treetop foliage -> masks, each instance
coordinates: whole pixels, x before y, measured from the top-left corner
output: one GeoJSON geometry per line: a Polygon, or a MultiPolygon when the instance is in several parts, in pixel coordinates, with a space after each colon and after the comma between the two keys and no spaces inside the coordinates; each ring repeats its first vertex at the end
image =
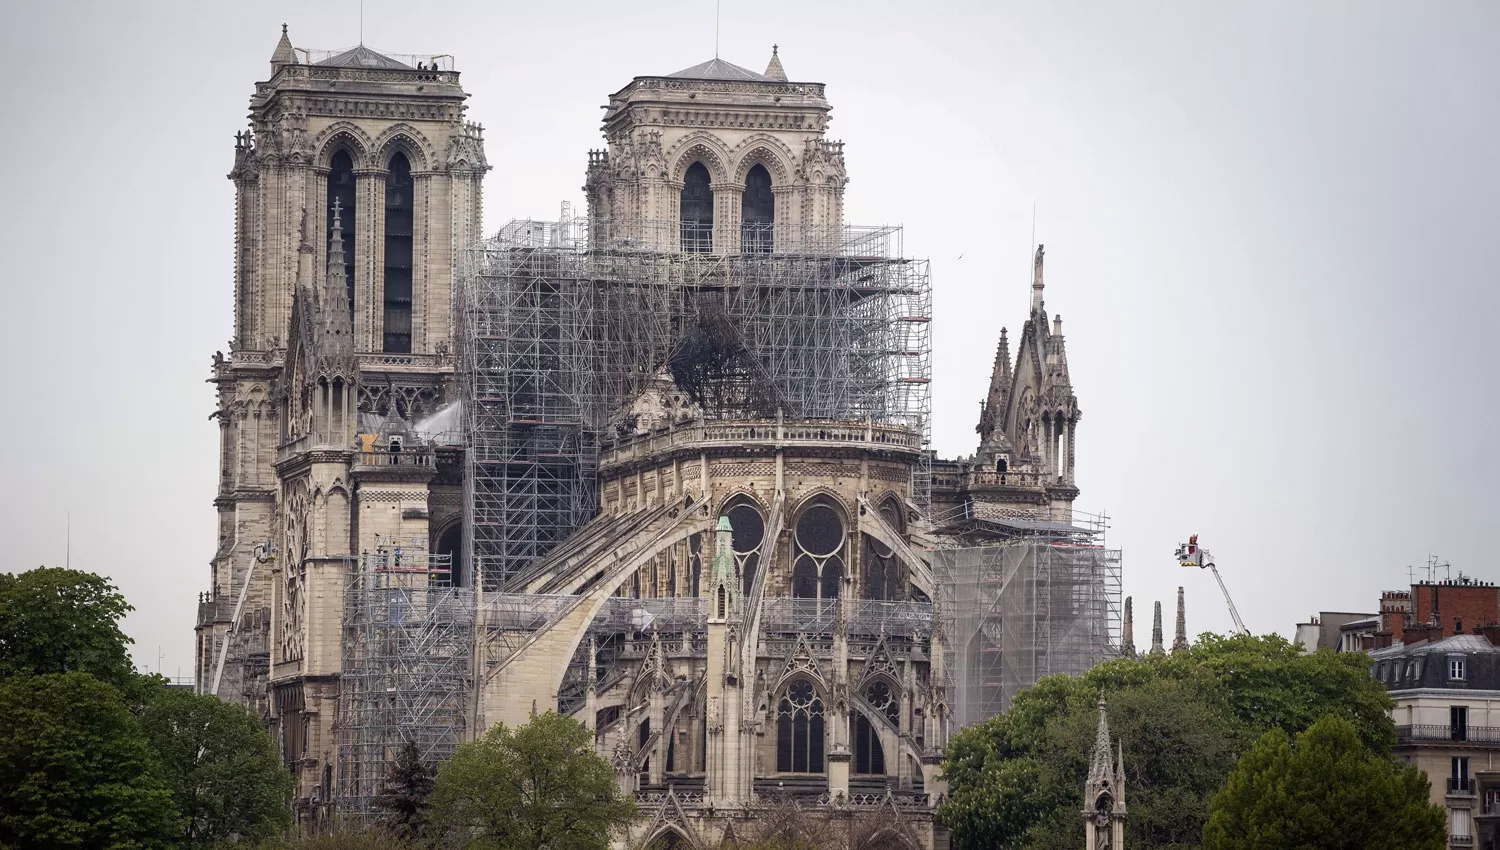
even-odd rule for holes
{"type": "Polygon", "coordinates": [[[1447,846],[1446,814],[1442,808],[1429,803],[1429,782],[1421,771],[1372,751],[1361,739],[1354,724],[1342,717],[1330,716],[1316,722],[1292,739],[1280,727],[1268,730],[1240,762],[1213,801],[1203,837],[1204,850],[1440,850],[1447,846]]]}
{"type": "Polygon", "coordinates": [[[1128,810],[1127,845],[1141,849],[1199,846],[1211,799],[1239,758],[1269,728],[1296,735],[1328,713],[1347,719],[1363,744],[1384,758],[1394,747],[1394,729],[1386,714],[1390,697],[1369,677],[1367,658],[1360,654],[1304,654],[1279,636],[1204,636],[1187,653],[1107,662],[1078,677],[1052,676],[1017,694],[1008,713],[960,731],[948,744],[944,772],[951,792],[940,813],[958,848],[1074,848],[1081,837],[1080,808],[1102,693],[1108,701],[1111,732],[1123,746],[1128,810]]]}
{"type": "Polygon", "coordinates": [[[439,833],[455,839],[464,847],[488,850],[518,850],[545,847],[555,850],[607,850],[612,830],[628,824],[635,811],[634,801],[621,795],[612,766],[594,751],[593,734],[574,719],[551,712],[534,716],[527,724],[513,729],[501,724],[489,730],[483,738],[460,746],[439,771],[431,798],[431,826],[439,833]]]}
{"type": "Polygon", "coordinates": [[[0,574],[0,679],[21,675],[40,675],[78,671],[123,688],[129,685],[134,675],[127,648],[131,641],[119,628],[119,620],[133,609],[109,580],[96,574],[60,568],[42,567],[17,574],[0,574]]]}

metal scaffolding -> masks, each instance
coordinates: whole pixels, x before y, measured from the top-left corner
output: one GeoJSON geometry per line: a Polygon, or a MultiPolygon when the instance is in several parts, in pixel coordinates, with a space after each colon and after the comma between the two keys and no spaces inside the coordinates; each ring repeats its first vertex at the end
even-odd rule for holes
{"type": "Polygon", "coordinates": [[[390,764],[402,744],[414,743],[423,762],[431,766],[448,757],[466,735],[468,708],[473,686],[474,590],[444,586],[451,567],[449,556],[428,554],[425,539],[379,538],[375,550],[365,553],[353,569],[344,598],[341,689],[337,729],[339,767],[338,806],[345,813],[370,815],[374,798],[380,794],[390,764]]]}
{"type": "Polygon", "coordinates": [[[997,544],[937,550],[933,562],[939,593],[938,614],[946,636],[945,667],[953,685],[955,727],[977,723],[1007,710],[1017,692],[1046,676],[1057,674],[1078,675],[1119,653],[1121,618],[1121,553],[1091,540],[1091,535],[1022,538],[997,544]]]}
{"type": "MultiPolygon", "coordinates": [[[[466,555],[487,588],[494,588],[533,562],[598,511],[597,475],[600,440],[623,422],[628,405],[653,381],[669,375],[711,419],[788,417],[863,420],[904,425],[929,439],[931,285],[927,262],[903,258],[900,228],[781,228],[750,241],[745,251],[682,251],[680,222],[637,221],[613,223],[577,219],[559,222],[515,221],[467,252],[461,274],[457,321],[467,433],[466,555]]],[[[912,485],[924,507],[930,494],[930,471],[924,461],[912,485]]]]}

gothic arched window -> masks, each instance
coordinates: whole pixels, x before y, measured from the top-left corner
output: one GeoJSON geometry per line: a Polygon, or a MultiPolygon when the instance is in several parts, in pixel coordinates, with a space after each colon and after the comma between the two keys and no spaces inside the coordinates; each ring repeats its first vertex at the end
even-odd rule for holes
{"type": "MultiPolygon", "coordinates": [[[[865,535],[865,547],[863,597],[872,600],[900,600],[906,595],[902,593],[903,576],[901,566],[892,549],[870,535],[865,535]]],[[[884,523],[897,534],[904,533],[900,510],[894,500],[887,499],[879,508],[879,514],[884,523]]]]}
{"type": "Polygon", "coordinates": [[[340,150],[331,158],[326,197],[327,245],[331,250],[335,200],[338,204],[343,246],[347,294],[351,316],[354,310],[356,254],[356,196],[352,157],[346,150],[340,150]]]}
{"type": "Polygon", "coordinates": [[[732,530],[731,547],[735,563],[742,580],[742,593],[749,594],[758,568],[759,552],[765,533],[763,514],[749,497],[741,496],[732,500],[723,513],[729,518],[732,530]]]}
{"type": "Polygon", "coordinates": [[[713,251],[713,234],[714,210],[710,176],[706,167],[700,162],[695,162],[686,170],[680,205],[682,248],[685,252],[706,253],[713,251]]]}
{"type": "Polygon", "coordinates": [[[775,216],[775,202],[770,174],[762,164],[755,164],[747,174],[742,203],[742,214],[741,237],[742,251],[749,253],[770,253],[773,249],[773,228],[775,216]]]}
{"type": "Polygon", "coordinates": [[[810,681],[800,678],[792,682],[779,702],[777,712],[777,771],[784,773],[821,773],[824,769],[825,722],[823,704],[810,681]]]}
{"type": "Polygon", "coordinates": [[[805,508],[797,519],[794,535],[793,597],[832,599],[838,597],[844,568],[844,523],[841,513],[828,502],[818,501],[805,508]]]}
{"type": "Polygon", "coordinates": [[[386,182],[384,264],[384,352],[410,353],[412,349],[413,236],[414,223],[413,202],[413,183],[409,161],[403,153],[397,152],[391,157],[386,182]]]}
{"type": "Polygon", "coordinates": [[[447,558],[446,572],[434,573],[431,583],[438,586],[465,586],[461,570],[462,548],[462,523],[454,523],[441,533],[433,550],[436,555],[447,558]]]}

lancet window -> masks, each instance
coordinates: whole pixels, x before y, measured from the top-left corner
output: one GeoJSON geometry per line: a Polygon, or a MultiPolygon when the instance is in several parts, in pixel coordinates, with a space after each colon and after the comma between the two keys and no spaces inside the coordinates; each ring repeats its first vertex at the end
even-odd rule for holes
{"type": "MultiPolygon", "coordinates": [[[[861,774],[886,774],[885,758],[879,734],[880,724],[871,721],[863,712],[856,712],[853,723],[854,771],[861,774]]],[[[900,704],[889,683],[878,678],[864,689],[863,697],[868,706],[879,712],[898,729],[900,725],[900,704]]]]}
{"type": "Polygon", "coordinates": [[[777,771],[784,773],[822,773],[824,768],[825,724],[823,703],[811,681],[801,678],[792,681],[778,703],[777,716],[777,771]]]}
{"type": "Polygon", "coordinates": [[[327,188],[327,246],[331,249],[335,201],[339,206],[339,216],[341,224],[347,294],[351,316],[354,310],[356,254],[357,240],[353,238],[356,231],[357,213],[355,183],[352,158],[346,150],[338,150],[331,159],[327,188]]]}
{"type": "Polygon", "coordinates": [[[742,201],[741,250],[748,253],[770,253],[773,249],[773,229],[775,214],[775,202],[770,174],[762,164],[755,164],[747,174],[742,201]]]}
{"type": "MultiPolygon", "coordinates": [[[[893,550],[872,536],[865,535],[863,598],[874,600],[902,600],[906,595],[902,592],[903,578],[902,567],[893,550]]],[[[903,524],[900,509],[894,501],[888,499],[879,507],[879,514],[884,523],[898,534],[903,533],[903,524]]]]}
{"type": "Polygon", "coordinates": [[[681,196],[680,211],[683,251],[691,253],[710,253],[713,249],[714,205],[709,172],[701,162],[694,162],[686,171],[681,196]]]}
{"type": "Polygon", "coordinates": [[[413,237],[414,228],[413,183],[409,161],[403,153],[397,152],[391,158],[386,180],[384,266],[384,352],[410,353],[412,349],[413,237]]]}

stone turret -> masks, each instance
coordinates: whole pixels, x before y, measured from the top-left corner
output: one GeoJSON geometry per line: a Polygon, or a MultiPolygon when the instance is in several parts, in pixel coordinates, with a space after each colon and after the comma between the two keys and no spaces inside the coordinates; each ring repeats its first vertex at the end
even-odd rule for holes
{"type": "Polygon", "coordinates": [[[1187,637],[1185,621],[1185,611],[1184,590],[1182,586],[1177,589],[1177,608],[1174,640],[1171,651],[1175,654],[1188,650],[1190,646],[1187,637]]]}
{"type": "Polygon", "coordinates": [[[1099,705],[1099,720],[1085,790],[1084,806],[1082,813],[1086,826],[1085,850],[1122,850],[1124,839],[1124,822],[1126,814],[1123,763],[1123,747],[1116,748],[1111,739],[1108,723],[1106,703],[1101,693],[1099,705]]]}
{"type": "Polygon", "coordinates": [[[1121,657],[1134,658],[1136,654],[1133,637],[1133,603],[1131,597],[1126,597],[1124,604],[1124,618],[1122,634],[1121,651],[1121,657]]]}
{"type": "Polygon", "coordinates": [[[1150,651],[1150,655],[1155,656],[1160,656],[1165,654],[1163,643],[1162,611],[1160,601],[1155,601],[1154,606],[1152,641],[1152,645],[1150,651]]]}

